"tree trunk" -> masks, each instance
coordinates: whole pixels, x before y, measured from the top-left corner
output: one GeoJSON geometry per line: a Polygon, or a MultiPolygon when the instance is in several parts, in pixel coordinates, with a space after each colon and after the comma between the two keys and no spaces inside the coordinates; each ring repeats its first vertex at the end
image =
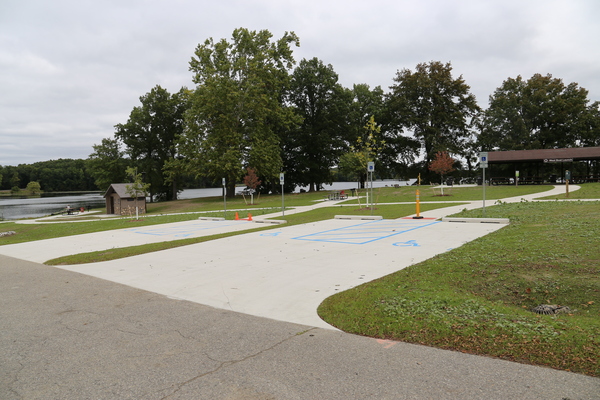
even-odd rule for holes
{"type": "Polygon", "coordinates": [[[234,198],[235,196],[235,181],[231,180],[227,183],[227,198],[234,198]]]}
{"type": "Polygon", "coordinates": [[[441,175],[441,196],[444,196],[443,188],[444,182],[443,175],[441,175]]]}

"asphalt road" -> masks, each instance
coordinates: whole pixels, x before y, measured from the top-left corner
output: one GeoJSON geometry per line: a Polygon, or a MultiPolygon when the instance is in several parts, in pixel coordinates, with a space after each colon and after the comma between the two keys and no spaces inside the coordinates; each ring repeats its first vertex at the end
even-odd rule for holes
{"type": "Polygon", "coordinates": [[[336,331],[252,316],[181,300],[81,274],[0,255],[0,398],[4,400],[23,399],[261,399],[558,399],[600,399],[600,379],[571,373],[403,343],[365,338],[336,331]]]}

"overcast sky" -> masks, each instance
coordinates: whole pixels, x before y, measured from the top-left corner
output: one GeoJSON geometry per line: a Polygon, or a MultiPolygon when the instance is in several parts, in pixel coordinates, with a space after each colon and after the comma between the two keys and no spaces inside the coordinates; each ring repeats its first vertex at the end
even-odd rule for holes
{"type": "Polygon", "coordinates": [[[193,87],[188,64],[197,45],[208,38],[230,38],[234,28],[267,29],[278,39],[287,31],[295,31],[302,45],[294,50],[296,61],[316,57],[333,66],[344,86],[362,83],[382,87],[386,92],[398,70],[415,68],[418,63],[431,61],[452,62],[454,77],[462,75],[482,106],[487,108],[489,95],[509,77],[521,76],[528,80],[534,73],[551,74],[567,83],[575,82],[588,91],[590,101],[600,100],[600,0],[392,0],[349,1],[345,0],[212,0],[0,0],[0,165],[14,165],[61,158],[87,158],[102,138],[113,137],[115,123],[125,123],[133,107],[139,105],[139,98],[158,84],[174,93],[183,86],[193,87]]]}

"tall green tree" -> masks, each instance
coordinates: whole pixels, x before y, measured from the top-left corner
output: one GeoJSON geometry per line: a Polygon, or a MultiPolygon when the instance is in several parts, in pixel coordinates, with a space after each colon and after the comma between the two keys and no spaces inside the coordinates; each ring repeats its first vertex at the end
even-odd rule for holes
{"type": "Polygon", "coordinates": [[[398,71],[386,100],[386,105],[388,110],[390,127],[402,133],[411,134],[419,141],[424,152],[425,160],[425,167],[429,165],[437,151],[446,151],[456,154],[464,154],[472,130],[471,121],[480,109],[474,96],[462,76],[455,79],[452,75],[452,67],[450,63],[444,64],[438,61],[417,64],[415,71],[407,69],[398,71]]]}
{"type": "Polygon", "coordinates": [[[479,140],[482,147],[488,150],[515,150],[560,148],[577,146],[579,142],[589,138],[593,122],[591,115],[592,109],[588,107],[587,90],[579,87],[577,83],[564,84],[562,80],[549,75],[534,74],[527,82],[520,76],[509,78],[490,96],[489,107],[483,114],[481,133],[479,140]]]}
{"type": "Polygon", "coordinates": [[[383,118],[384,110],[384,93],[380,85],[372,89],[366,84],[354,84],[352,90],[352,102],[350,107],[350,111],[348,115],[349,125],[349,139],[352,144],[359,139],[365,140],[369,133],[364,129],[371,118],[378,122],[383,118]]]}
{"type": "Polygon", "coordinates": [[[98,145],[93,145],[94,152],[88,157],[88,166],[90,173],[95,178],[95,183],[100,190],[106,191],[111,184],[125,182],[126,176],[125,170],[129,160],[125,158],[124,152],[121,148],[121,144],[119,140],[115,139],[106,138],[98,145]]]}
{"type": "Polygon", "coordinates": [[[589,106],[586,117],[583,121],[581,130],[578,135],[577,141],[578,145],[588,147],[600,146],[600,102],[596,101],[589,106]]]}
{"type": "Polygon", "coordinates": [[[11,183],[12,188],[16,187],[19,188],[19,185],[21,180],[18,172],[14,172],[12,177],[10,181],[11,183]]]}
{"type": "Polygon", "coordinates": [[[377,160],[380,153],[385,144],[380,137],[381,130],[381,126],[375,122],[374,116],[371,116],[363,127],[364,134],[359,135],[355,143],[351,145],[349,151],[340,156],[339,167],[340,172],[346,176],[354,178],[358,183],[360,188],[364,188],[367,177],[367,168],[368,162],[377,160]]]}
{"type": "Polygon", "coordinates": [[[150,187],[150,183],[144,183],[143,181],[142,174],[137,172],[137,168],[133,167],[128,167],[125,171],[131,182],[125,186],[126,192],[129,196],[134,198],[134,202],[136,210],[136,218],[139,218],[138,205],[138,199],[141,197],[145,197],[148,195],[148,191],[150,187]]]}
{"type": "Polygon", "coordinates": [[[383,110],[383,103],[384,93],[380,86],[375,87],[372,91],[368,84],[354,84],[351,92],[352,98],[348,115],[348,151],[341,155],[338,166],[341,173],[356,180],[362,189],[364,187],[367,175],[367,161],[377,161],[379,172],[381,165],[379,150],[384,142],[380,126],[374,122],[379,123],[383,110]],[[367,129],[368,123],[374,129],[367,129]]]}
{"type": "Polygon", "coordinates": [[[184,125],[184,114],[187,108],[188,91],[183,87],[178,93],[172,94],[157,84],[151,91],[140,97],[141,106],[134,107],[130,114],[128,121],[124,124],[116,124],[115,137],[124,143],[126,152],[135,166],[145,175],[144,180],[151,185],[149,190],[151,199],[156,195],[166,200],[177,199],[176,179],[166,183],[163,174],[163,168],[168,160],[174,159],[177,154],[175,144],[175,140],[182,134],[184,125]]]}
{"type": "Polygon", "coordinates": [[[352,100],[352,93],[338,84],[338,76],[331,65],[325,65],[320,59],[314,58],[310,60],[302,59],[293,73],[290,88],[289,98],[297,113],[303,120],[298,128],[289,132],[286,136],[283,148],[285,160],[286,180],[298,185],[309,185],[309,191],[319,190],[320,184],[332,182],[331,168],[337,164],[341,155],[346,151],[350,137],[349,127],[347,118],[352,100]]]}
{"type": "Polygon", "coordinates": [[[26,189],[30,195],[35,195],[40,193],[41,191],[41,187],[39,183],[40,182],[33,181],[31,181],[27,184],[26,189]]]}
{"type": "MultiPolygon", "coordinates": [[[[396,177],[405,172],[408,164],[414,161],[419,145],[413,138],[402,135],[394,125],[389,123],[390,119],[387,109],[383,90],[378,86],[372,89],[366,84],[354,84],[352,91],[353,98],[349,115],[350,145],[354,152],[363,145],[369,142],[377,144],[373,160],[376,164],[377,175],[391,178],[396,177]],[[365,129],[372,117],[377,123],[377,131],[365,129]]],[[[351,153],[344,156],[344,167],[348,166],[347,162],[358,154],[351,153]]],[[[365,170],[360,173],[359,181],[362,188],[367,175],[365,170]]]]}
{"type": "Polygon", "coordinates": [[[246,167],[254,168],[263,180],[275,181],[282,167],[280,148],[280,132],[297,121],[291,109],[284,104],[284,97],[289,81],[289,72],[294,64],[291,46],[299,46],[299,38],[293,33],[286,33],[279,39],[273,42],[271,33],[267,30],[256,31],[240,28],[233,31],[231,42],[224,39],[216,42],[211,38],[198,46],[190,63],[195,89],[191,98],[190,108],[186,116],[186,129],[178,144],[182,159],[172,165],[196,176],[207,176],[216,182],[226,177],[229,197],[234,195],[235,183],[241,180],[246,167]]]}

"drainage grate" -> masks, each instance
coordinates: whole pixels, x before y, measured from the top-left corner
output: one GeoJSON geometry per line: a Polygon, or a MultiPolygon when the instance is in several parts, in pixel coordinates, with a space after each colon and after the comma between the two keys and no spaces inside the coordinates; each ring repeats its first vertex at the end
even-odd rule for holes
{"type": "Polygon", "coordinates": [[[550,305],[544,304],[546,305],[540,305],[532,309],[532,311],[538,314],[553,315],[561,313],[571,313],[572,311],[569,307],[565,306],[555,305],[550,305]]]}

